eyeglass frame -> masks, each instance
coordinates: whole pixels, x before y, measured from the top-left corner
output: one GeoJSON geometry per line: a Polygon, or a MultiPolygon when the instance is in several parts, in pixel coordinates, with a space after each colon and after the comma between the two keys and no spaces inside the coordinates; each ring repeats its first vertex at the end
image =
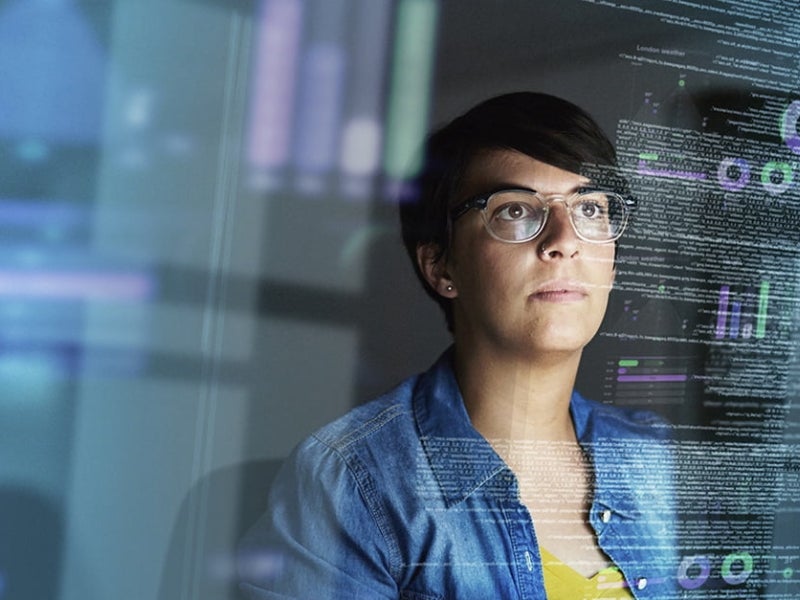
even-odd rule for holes
{"type": "Polygon", "coordinates": [[[594,240],[584,237],[577,229],[573,221],[571,212],[568,211],[570,225],[578,238],[588,243],[603,244],[617,241],[623,234],[627,226],[629,218],[638,205],[636,197],[626,196],[614,191],[601,187],[583,186],[570,195],[558,194],[541,195],[537,190],[525,188],[503,188],[480,194],[469,198],[451,208],[449,212],[451,226],[458,219],[473,209],[481,211],[483,223],[488,233],[494,238],[501,242],[515,244],[528,242],[537,238],[544,230],[547,224],[550,212],[550,207],[553,201],[562,201],[568,209],[569,207],[568,201],[583,194],[594,192],[600,192],[616,196],[622,201],[623,212],[623,220],[619,232],[613,237],[606,240],[594,240]],[[507,192],[522,192],[533,195],[544,204],[545,213],[541,226],[535,234],[529,238],[520,240],[511,240],[503,239],[493,232],[485,215],[488,203],[492,196],[507,192]]]}

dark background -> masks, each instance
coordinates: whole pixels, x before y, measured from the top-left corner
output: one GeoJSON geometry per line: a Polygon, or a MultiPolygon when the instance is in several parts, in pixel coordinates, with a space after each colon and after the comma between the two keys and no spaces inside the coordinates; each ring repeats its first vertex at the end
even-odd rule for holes
{"type": "Polygon", "coordinates": [[[234,598],[232,544],[263,506],[269,479],[290,448],[317,427],[429,365],[450,342],[441,316],[417,284],[399,241],[394,193],[414,168],[413,152],[423,133],[493,94],[531,89],[566,97],[589,110],[614,140],[642,205],[621,247],[615,291],[602,331],[586,351],[578,388],[596,400],[657,410],[673,423],[683,504],[685,574],[690,597],[793,597],[800,554],[797,513],[796,321],[799,163],[797,149],[800,12],[796,0],[737,2],[526,0],[1,0],[0,19],[0,414],[6,426],[0,440],[0,598],[234,598]],[[703,559],[712,567],[707,582],[695,579],[703,559]],[[753,573],[743,573],[746,552],[753,560],[753,573]]]}

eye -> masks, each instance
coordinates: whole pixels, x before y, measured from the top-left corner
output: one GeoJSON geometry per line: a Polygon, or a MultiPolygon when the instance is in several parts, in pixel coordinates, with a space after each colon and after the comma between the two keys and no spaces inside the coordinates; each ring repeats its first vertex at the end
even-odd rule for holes
{"type": "Polygon", "coordinates": [[[583,219],[592,220],[606,218],[608,210],[608,201],[600,198],[593,197],[582,199],[576,208],[577,210],[577,216],[583,219]]]}
{"type": "Polygon", "coordinates": [[[521,202],[510,202],[499,207],[494,211],[493,218],[508,221],[513,221],[535,217],[535,209],[529,204],[521,202]]]}
{"type": "Polygon", "coordinates": [[[591,202],[582,202],[580,206],[581,216],[588,218],[594,218],[601,213],[601,209],[597,203],[591,202]]]}

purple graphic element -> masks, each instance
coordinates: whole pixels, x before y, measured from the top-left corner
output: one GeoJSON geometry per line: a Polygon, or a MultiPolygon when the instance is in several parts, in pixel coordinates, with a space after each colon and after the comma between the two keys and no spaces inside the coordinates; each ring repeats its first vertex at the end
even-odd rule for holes
{"type": "Polygon", "coordinates": [[[687,556],[683,558],[677,572],[679,585],[685,589],[696,589],[702,586],[707,580],[711,572],[710,560],[706,556],[700,555],[695,556],[687,556]],[[689,570],[696,566],[699,567],[699,573],[695,576],[689,577],[689,570]]]}
{"type": "Polygon", "coordinates": [[[36,271],[32,272],[3,270],[0,274],[0,297],[73,300],[140,301],[149,299],[153,295],[154,285],[151,277],[139,274],[83,272],[58,272],[36,271]]]}
{"type": "Polygon", "coordinates": [[[682,374],[660,375],[653,374],[655,375],[620,375],[617,379],[617,381],[622,383],[643,382],[682,382],[687,380],[688,376],[682,374]]]}
{"type": "Polygon", "coordinates": [[[618,370],[618,374],[623,375],[627,373],[628,372],[627,368],[619,368],[618,370]]]}
{"type": "Polygon", "coordinates": [[[304,57],[301,72],[303,81],[298,106],[299,115],[293,157],[296,164],[305,172],[317,174],[330,170],[335,163],[339,133],[339,124],[343,94],[345,67],[345,58],[342,48],[331,43],[317,42],[308,48],[304,57]]]}
{"type": "Polygon", "coordinates": [[[743,189],[750,182],[750,168],[749,164],[746,160],[739,158],[726,158],[721,161],[718,168],[717,173],[718,182],[725,190],[732,191],[737,191],[743,189]],[[740,173],[738,179],[731,179],[728,175],[729,167],[737,167],[740,173]]]}
{"type": "Polygon", "coordinates": [[[796,154],[800,154],[800,135],[797,128],[798,122],[800,118],[800,100],[794,100],[789,106],[784,114],[782,124],[782,136],[784,141],[791,151],[796,154]]]}
{"type": "Polygon", "coordinates": [[[741,302],[733,302],[732,305],[731,317],[730,326],[730,337],[734,339],[738,338],[740,324],[741,310],[741,302]]]}
{"type": "Polygon", "coordinates": [[[302,6],[299,0],[267,0],[259,19],[254,80],[254,92],[251,100],[250,131],[248,154],[251,164],[268,169],[282,167],[288,159],[289,154],[296,76],[302,24],[302,6]]]}
{"type": "Polygon", "coordinates": [[[715,331],[715,338],[720,339],[724,338],[728,311],[728,305],[730,290],[729,286],[723,285],[720,289],[717,319],[715,331]]]}

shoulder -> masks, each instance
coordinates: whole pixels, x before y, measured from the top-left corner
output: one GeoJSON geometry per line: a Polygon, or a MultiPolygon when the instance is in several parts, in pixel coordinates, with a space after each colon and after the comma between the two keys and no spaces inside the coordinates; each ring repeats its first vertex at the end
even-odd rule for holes
{"type": "MultiPolygon", "coordinates": [[[[408,435],[414,433],[412,400],[418,375],[407,379],[385,394],[371,401],[352,409],[347,413],[316,431],[298,447],[298,452],[309,452],[313,448],[321,446],[336,453],[345,454],[354,448],[366,444],[380,444],[388,441],[386,436],[402,433],[408,435]]],[[[396,443],[397,439],[393,437],[392,441],[396,443]]]]}
{"type": "Polygon", "coordinates": [[[278,478],[279,482],[289,480],[301,480],[310,488],[327,490],[325,494],[331,494],[333,490],[354,485],[358,488],[376,490],[393,483],[384,481],[387,473],[395,470],[396,465],[406,463],[419,453],[420,441],[415,422],[412,402],[417,376],[406,380],[390,391],[378,398],[352,409],[344,415],[320,428],[299,444],[286,460],[278,478]]]}
{"type": "Polygon", "coordinates": [[[298,445],[286,460],[272,485],[266,513],[248,535],[242,547],[246,549],[266,549],[282,560],[274,572],[252,577],[251,584],[258,588],[279,591],[293,597],[319,597],[319,589],[337,590],[336,597],[396,597],[395,579],[400,569],[398,529],[387,512],[387,498],[404,497],[410,484],[400,474],[405,460],[419,443],[411,407],[416,378],[412,377],[381,397],[356,408],[318,430],[298,445]]]}

